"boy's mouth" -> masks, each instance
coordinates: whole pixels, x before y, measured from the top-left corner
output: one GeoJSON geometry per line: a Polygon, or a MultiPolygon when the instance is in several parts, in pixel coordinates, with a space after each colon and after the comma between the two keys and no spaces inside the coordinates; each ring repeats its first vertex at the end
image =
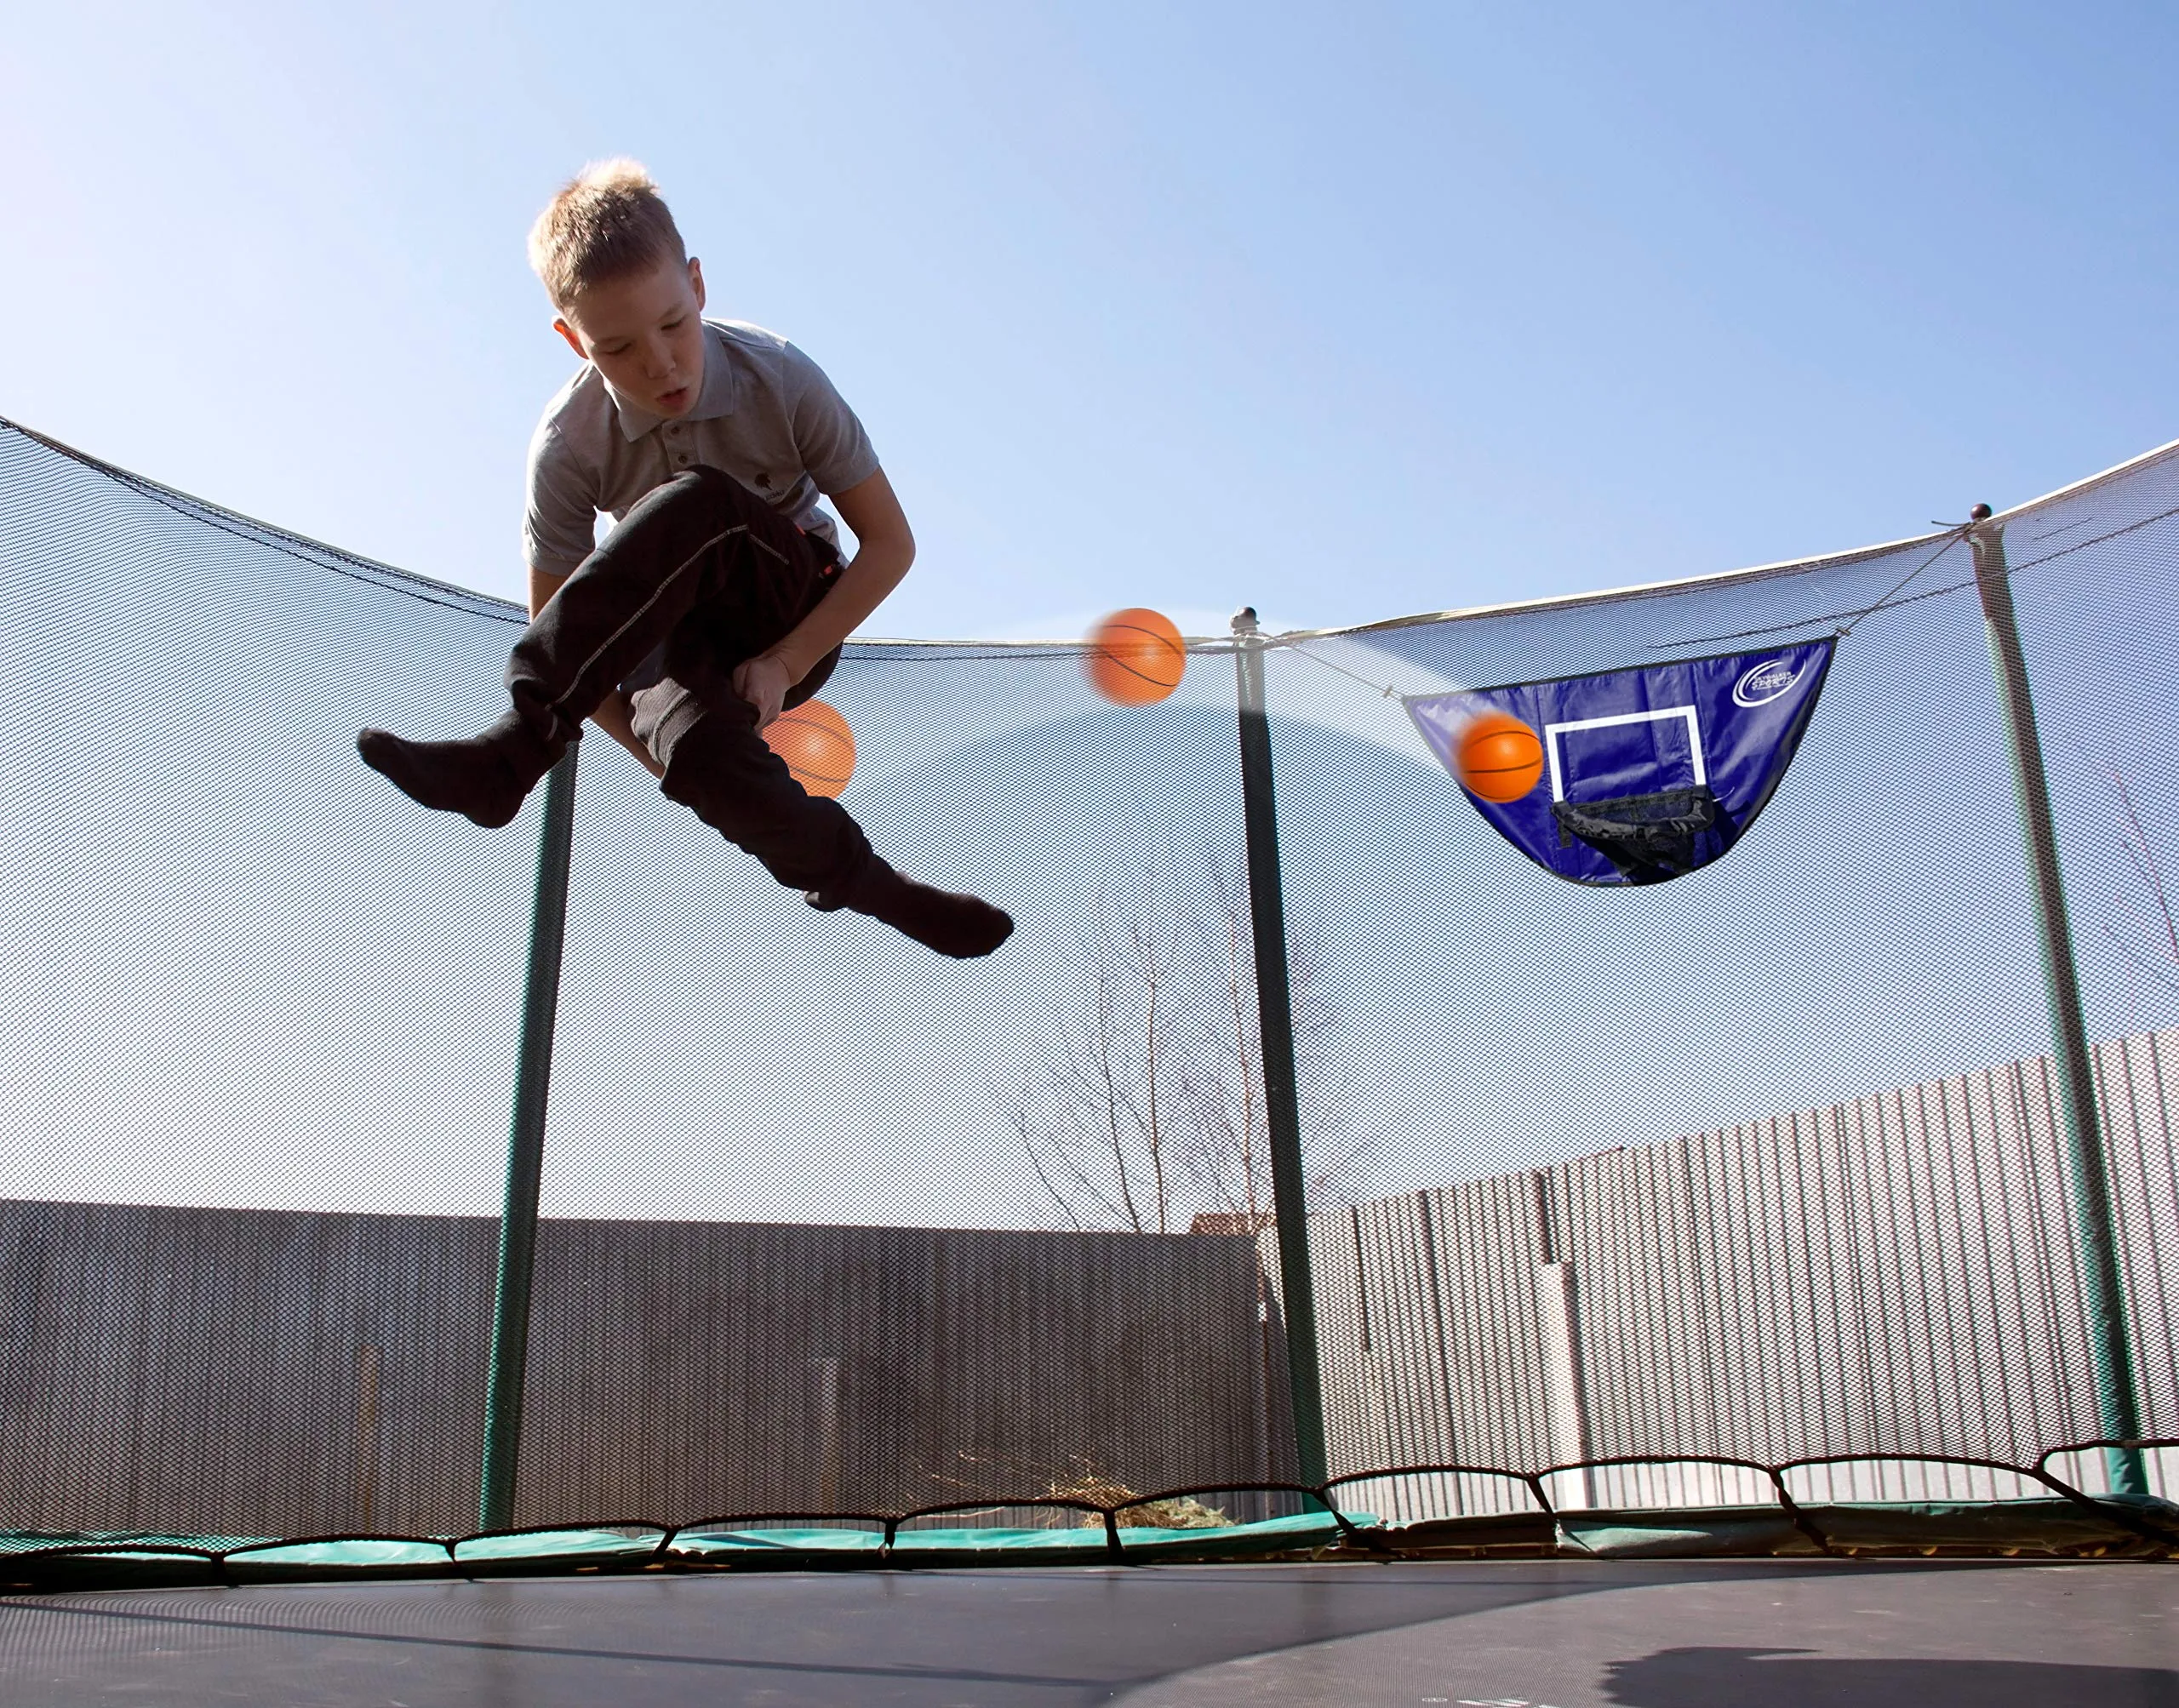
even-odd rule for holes
{"type": "Polygon", "coordinates": [[[658,406],[667,413],[677,411],[686,404],[690,396],[690,387],[685,385],[660,396],[655,401],[658,406]]]}

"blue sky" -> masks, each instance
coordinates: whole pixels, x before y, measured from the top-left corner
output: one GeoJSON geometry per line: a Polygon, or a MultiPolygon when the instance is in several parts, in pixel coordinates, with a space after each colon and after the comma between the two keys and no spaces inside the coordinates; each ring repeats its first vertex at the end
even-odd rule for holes
{"type": "Polygon", "coordinates": [[[1245,601],[1278,626],[1312,626],[1708,572],[1912,534],[1980,500],[2013,504],[2173,437],[2178,111],[2168,98],[2179,18],[2151,5],[1709,6],[732,4],[648,14],[556,4],[89,4],[15,18],[0,68],[0,138],[10,163],[0,414],[218,502],[435,577],[516,597],[522,453],[539,408],[569,371],[522,250],[536,207],[584,159],[628,151],[652,166],[707,268],[715,309],[787,332],[825,364],[866,419],[919,530],[922,560],[872,631],[942,637],[1059,634],[1118,604],[1157,604],[1199,631],[1245,601]]]}

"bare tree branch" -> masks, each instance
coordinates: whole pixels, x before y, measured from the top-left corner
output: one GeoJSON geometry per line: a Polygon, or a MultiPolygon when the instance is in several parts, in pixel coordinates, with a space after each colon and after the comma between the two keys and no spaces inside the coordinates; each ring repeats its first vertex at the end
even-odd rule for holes
{"type": "MultiPolygon", "coordinates": [[[[1069,1225],[1173,1231],[1203,1213],[1242,1217],[1255,1228],[1271,1214],[1268,1120],[1264,1098],[1252,924],[1240,876],[1206,848],[1202,860],[1207,881],[1190,887],[1147,870],[1121,888],[1101,889],[1093,923],[1080,934],[1077,980],[1056,991],[1052,1027],[1036,1048],[1035,1065],[1007,1110],[1042,1188],[1069,1225]]],[[[1305,945],[1291,956],[1295,1043],[1302,1067],[1311,1189],[1329,1197],[1352,1188],[1374,1149],[1374,1139],[1352,1133],[1353,1078],[1335,1063],[1338,1019],[1305,945]]]]}
{"type": "Polygon", "coordinates": [[[2143,820],[2126,769],[2114,760],[2100,768],[2115,798],[2120,825],[2120,840],[2145,905],[2115,888],[2112,899],[2114,917],[2103,923],[2102,934],[2116,947],[2124,961],[2167,990],[2179,993],[2179,924],[2153,838],[2143,820]]]}

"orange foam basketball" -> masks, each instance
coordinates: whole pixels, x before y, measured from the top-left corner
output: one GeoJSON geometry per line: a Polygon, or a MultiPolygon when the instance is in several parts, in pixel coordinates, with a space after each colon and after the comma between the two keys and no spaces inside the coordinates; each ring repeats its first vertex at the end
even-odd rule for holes
{"type": "Polygon", "coordinates": [[[1481,799],[1504,804],[1525,797],[1541,779],[1544,762],[1541,741],[1533,728],[1509,713],[1493,711],[1475,717],[1461,730],[1456,750],[1457,774],[1461,785],[1481,799]]]}
{"type": "Polygon", "coordinates": [[[1177,627],[1161,614],[1147,608],[1132,608],[1114,613],[1102,620],[1089,637],[1085,663],[1091,684],[1107,699],[1121,705],[1145,705],[1164,700],[1179,686],[1186,665],[1186,648],[1177,627]]]}
{"type": "Polygon", "coordinates": [[[856,763],[855,742],[846,721],[834,707],[814,699],[784,712],[764,730],[764,740],[788,767],[805,791],[811,796],[838,798],[851,780],[856,763]]]}

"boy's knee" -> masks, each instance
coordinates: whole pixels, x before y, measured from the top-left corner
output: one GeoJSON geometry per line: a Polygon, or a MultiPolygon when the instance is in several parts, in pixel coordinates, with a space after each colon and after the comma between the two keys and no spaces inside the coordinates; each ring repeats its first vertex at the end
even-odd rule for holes
{"type": "Polygon", "coordinates": [[[741,513],[759,512],[769,517],[774,512],[758,494],[723,470],[701,463],[681,471],[666,484],[686,501],[702,504],[712,508],[741,513]]]}
{"type": "Polygon", "coordinates": [[[798,562],[808,551],[805,532],[789,518],[780,514],[764,497],[726,471],[705,464],[682,470],[646,495],[641,507],[656,516],[674,517],[678,526],[713,529],[723,524],[743,524],[751,538],[760,542],[765,555],[777,562],[798,562]]]}
{"type": "Polygon", "coordinates": [[[698,465],[683,468],[650,488],[630,511],[623,525],[645,517],[657,520],[696,518],[700,523],[720,517],[746,517],[763,505],[756,494],[724,471],[708,466],[698,465]]]}

